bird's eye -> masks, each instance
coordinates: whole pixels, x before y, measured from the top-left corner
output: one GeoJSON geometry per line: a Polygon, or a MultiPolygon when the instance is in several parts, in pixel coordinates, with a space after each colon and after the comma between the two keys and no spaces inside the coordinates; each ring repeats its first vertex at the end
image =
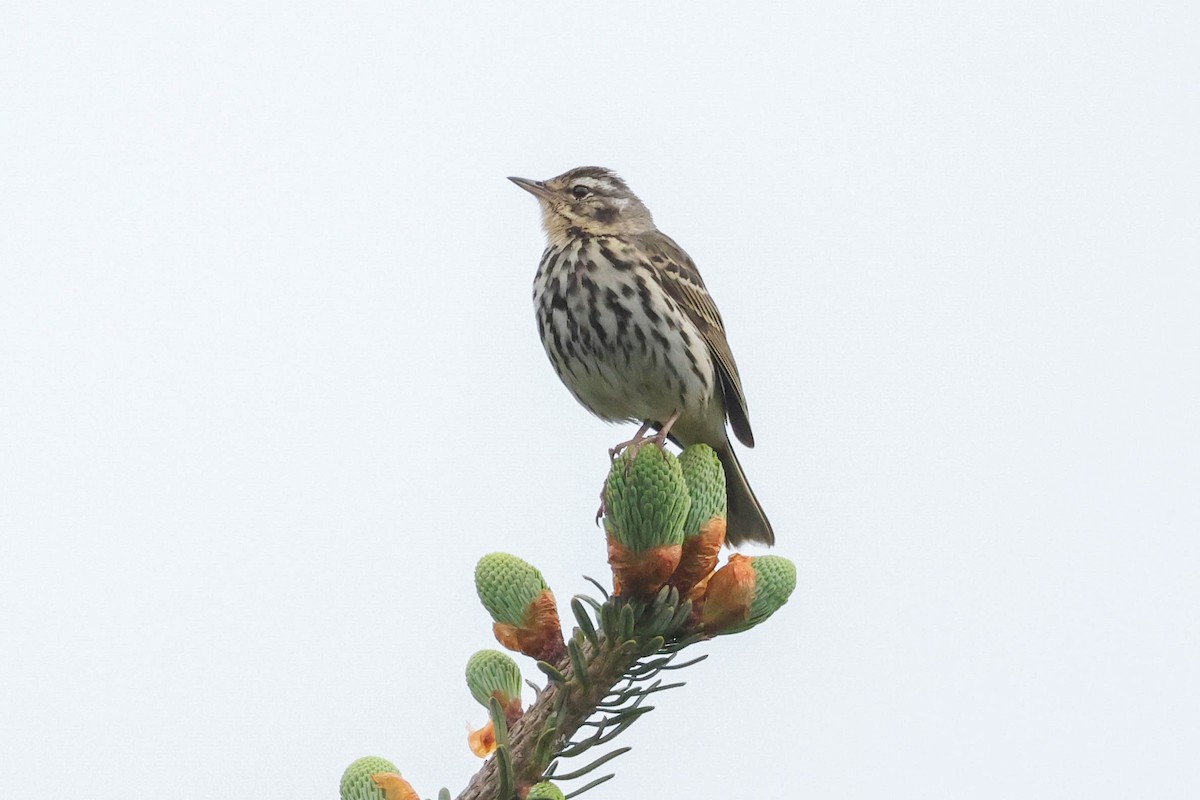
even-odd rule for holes
{"type": "Polygon", "coordinates": [[[591,194],[591,190],[587,187],[583,185],[575,185],[571,191],[573,196],[577,199],[582,199],[591,194]]]}

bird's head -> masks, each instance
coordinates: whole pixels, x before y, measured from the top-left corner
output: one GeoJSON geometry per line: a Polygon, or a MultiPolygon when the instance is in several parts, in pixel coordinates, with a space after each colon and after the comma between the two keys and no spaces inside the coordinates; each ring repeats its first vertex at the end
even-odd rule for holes
{"type": "Polygon", "coordinates": [[[632,235],[654,230],[654,224],[649,210],[613,171],[599,167],[578,167],[551,179],[543,181],[512,177],[512,181],[538,198],[543,214],[543,225],[551,244],[562,243],[573,237],[583,235],[632,235]]]}

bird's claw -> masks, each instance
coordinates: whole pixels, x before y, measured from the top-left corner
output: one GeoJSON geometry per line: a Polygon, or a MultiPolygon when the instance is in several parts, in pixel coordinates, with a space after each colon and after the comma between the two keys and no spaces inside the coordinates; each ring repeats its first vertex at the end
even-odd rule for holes
{"type": "Polygon", "coordinates": [[[607,509],[605,495],[605,489],[603,486],[600,493],[600,504],[595,517],[595,523],[598,527],[602,518],[606,515],[607,509]]]}
{"type": "Polygon", "coordinates": [[[649,438],[656,438],[661,434],[658,434],[654,437],[647,437],[646,435],[651,426],[651,422],[646,422],[638,429],[633,438],[615,445],[609,449],[610,462],[615,462],[620,455],[626,450],[630,448],[634,448],[631,456],[636,457],[638,450],[649,438]]]}

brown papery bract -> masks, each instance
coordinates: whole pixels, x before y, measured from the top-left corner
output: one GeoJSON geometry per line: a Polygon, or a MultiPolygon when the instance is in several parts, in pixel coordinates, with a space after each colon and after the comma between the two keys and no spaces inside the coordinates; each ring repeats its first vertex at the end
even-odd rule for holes
{"type": "Polygon", "coordinates": [[[726,520],[722,517],[714,517],[701,526],[699,534],[685,539],[679,564],[670,582],[684,596],[713,572],[719,560],[720,551],[725,542],[726,520]]]}
{"type": "Polygon", "coordinates": [[[419,795],[407,780],[395,773],[378,773],[370,777],[384,792],[386,800],[420,800],[419,795]]]}
{"type": "Polygon", "coordinates": [[[754,598],[757,577],[750,558],[739,554],[733,554],[726,565],[713,574],[708,582],[700,617],[705,633],[716,634],[728,629],[742,626],[748,621],[754,598]]]}
{"type": "Polygon", "coordinates": [[[540,660],[556,663],[565,653],[565,646],[553,593],[547,588],[527,607],[523,623],[520,627],[500,622],[494,623],[493,630],[497,639],[504,647],[540,660]]]}
{"type": "Polygon", "coordinates": [[[609,534],[607,539],[608,549],[608,560],[613,572],[614,594],[635,599],[649,599],[672,577],[680,562],[683,548],[679,545],[666,545],[639,552],[626,547],[609,534]]]}

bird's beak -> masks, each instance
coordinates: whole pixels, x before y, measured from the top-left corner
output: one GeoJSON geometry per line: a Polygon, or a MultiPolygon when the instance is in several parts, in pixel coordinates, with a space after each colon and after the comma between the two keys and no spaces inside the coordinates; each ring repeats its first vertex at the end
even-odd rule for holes
{"type": "Polygon", "coordinates": [[[538,181],[517,177],[507,178],[521,188],[526,190],[540,199],[550,199],[552,194],[543,181],[538,181]]]}

